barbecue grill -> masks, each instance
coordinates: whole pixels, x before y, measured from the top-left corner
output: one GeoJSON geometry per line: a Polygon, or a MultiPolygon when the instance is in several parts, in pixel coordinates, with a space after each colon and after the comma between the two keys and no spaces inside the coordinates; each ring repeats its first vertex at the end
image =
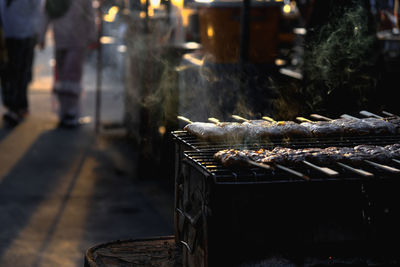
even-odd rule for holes
{"type": "Polygon", "coordinates": [[[352,146],[364,144],[379,145],[386,145],[400,142],[400,136],[374,136],[281,140],[273,140],[263,143],[245,143],[207,142],[192,136],[187,131],[174,131],[172,135],[175,145],[175,240],[183,245],[185,266],[239,266],[239,264],[261,260],[269,255],[284,255],[303,267],[306,256],[323,259],[330,259],[337,257],[349,257],[371,261],[371,258],[385,260],[396,258],[396,254],[390,245],[400,237],[398,213],[400,196],[397,192],[400,183],[399,164],[395,162],[389,166],[365,164],[354,169],[349,166],[336,164],[328,167],[338,172],[338,176],[330,176],[306,164],[288,169],[277,168],[269,169],[253,166],[242,168],[226,168],[214,160],[213,156],[217,151],[230,148],[247,149],[271,148],[278,146],[297,148],[338,146],[352,146]],[[361,168],[365,173],[357,172],[361,168]]]}

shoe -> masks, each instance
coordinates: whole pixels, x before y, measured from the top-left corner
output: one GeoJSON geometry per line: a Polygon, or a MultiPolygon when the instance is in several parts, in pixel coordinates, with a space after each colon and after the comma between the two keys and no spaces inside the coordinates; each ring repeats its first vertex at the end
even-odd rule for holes
{"type": "Polygon", "coordinates": [[[63,128],[78,128],[76,127],[80,126],[79,120],[74,116],[66,115],[60,121],[58,127],[63,128]]]}
{"type": "Polygon", "coordinates": [[[3,116],[4,121],[10,126],[13,127],[17,125],[23,119],[15,112],[11,111],[7,111],[3,116]]]}

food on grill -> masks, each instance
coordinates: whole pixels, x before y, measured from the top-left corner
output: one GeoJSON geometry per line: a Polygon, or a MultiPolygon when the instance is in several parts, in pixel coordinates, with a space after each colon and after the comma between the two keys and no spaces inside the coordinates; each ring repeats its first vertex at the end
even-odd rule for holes
{"type": "Polygon", "coordinates": [[[334,120],[330,121],[323,121],[307,122],[303,122],[299,125],[301,125],[311,132],[311,135],[317,137],[342,136],[344,132],[343,125],[339,122],[337,120],[334,120]]]}
{"type": "Polygon", "coordinates": [[[250,120],[242,123],[234,122],[224,122],[214,123],[196,122],[186,125],[183,129],[191,134],[200,138],[212,141],[230,140],[232,141],[261,140],[279,138],[294,138],[317,137],[348,136],[379,135],[392,135],[400,133],[400,124],[391,123],[391,122],[376,118],[354,119],[344,119],[344,118],[327,121],[303,122],[299,124],[292,121],[280,121],[272,122],[261,120],[250,120]]]}
{"type": "Polygon", "coordinates": [[[330,164],[340,162],[355,164],[358,164],[365,160],[375,161],[383,163],[400,156],[400,144],[393,144],[385,146],[365,145],[360,145],[353,147],[339,147],[317,148],[310,148],[296,149],[280,147],[276,147],[271,150],[264,149],[254,150],[238,150],[232,149],[222,150],[214,154],[214,158],[223,165],[227,167],[247,166],[249,161],[265,164],[273,164],[294,165],[306,160],[320,164],[330,164]]]}
{"type": "Polygon", "coordinates": [[[392,116],[384,118],[384,120],[393,124],[400,124],[400,117],[396,116],[392,116]]]}
{"type": "Polygon", "coordinates": [[[378,135],[389,134],[395,134],[400,133],[400,129],[399,125],[380,119],[374,118],[366,118],[361,120],[361,121],[366,123],[371,129],[372,133],[378,135]]]}
{"type": "Polygon", "coordinates": [[[307,128],[311,132],[313,136],[318,137],[341,136],[350,136],[373,135],[392,135],[400,132],[400,128],[398,125],[388,122],[384,120],[375,118],[355,119],[344,119],[342,118],[329,121],[304,122],[300,124],[307,128]]]}
{"type": "Polygon", "coordinates": [[[248,121],[241,124],[246,128],[246,137],[252,140],[274,138],[283,138],[292,137],[297,138],[312,137],[311,133],[308,129],[301,125],[292,121],[283,121],[271,122],[259,120],[252,121],[248,121]]]}
{"type": "Polygon", "coordinates": [[[245,134],[246,128],[241,123],[231,122],[213,123],[199,122],[195,122],[185,126],[184,129],[190,133],[202,139],[205,139],[211,141],[232,140],[239,141],[243,140],[245,134]]]}
{"type": "Polygon", "coordinates": [[[304,127],[292,121],[287,121],[271,122],[260,120],[254,120],[252,121],[247,121],[242,123],[232,122],[209,123],[199,122],[195,122],[187,125],[183,128],[191,134],[203,139],[214,141],[228,140],[232,141],[255,140],[262,140],[270,138],[299,137],[311,137],[311,133],[304,127]]]}

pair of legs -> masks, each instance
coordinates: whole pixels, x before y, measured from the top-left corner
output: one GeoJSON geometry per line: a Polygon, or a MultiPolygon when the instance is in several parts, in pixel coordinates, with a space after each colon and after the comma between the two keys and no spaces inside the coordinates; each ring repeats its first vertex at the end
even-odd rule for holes
{"type": "Polygon", "coordinates": [[[80,115],[80,98],[82,91],[81,81],[83,73],[83,70],[86,52],[86,48],[74,47],[73,48],[61,49],[56,48],[55,55],[56,63],[55,74],[54,93],[56,94],[59,108],[58,113],[61,124],[70,124],[73,126],[78,123],[78,118],[80,115]]]}
{"type": "Polygon", "coordinates": [[[29,38],[20,39],[12,38],[6,38],[6,45],[8,56],[8,60],[6,67],[1,76],[2,94],[2,100],[4,105],[9,111],[5,114],[5,118],[12,119],[16,122],[27,114],[28,110],[28,104],[27,93],[28,85],[32,79],[32,71],[34,56],[34,49],[36,42],[36,37],[29,38]]]}

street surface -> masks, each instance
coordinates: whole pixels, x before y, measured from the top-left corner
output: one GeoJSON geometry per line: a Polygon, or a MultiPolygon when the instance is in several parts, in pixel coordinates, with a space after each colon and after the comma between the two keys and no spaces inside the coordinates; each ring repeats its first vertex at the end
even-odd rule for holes
{"type": "MultiPolygon", "coordinates": [[[[29,89],[30,113],[29,117],[15,128],[7,128],[0,118],[0,266],[67,267],[83,266],[85,251],[90,247],[103,243],[118,240],[153,237],[173,234],[173,192],[170,181],[148,179],[136,175],[136,144],[128,138],[122,125],[124,109],[124,86],[118,68],[104,66],[102,79],[101,130],[96,135],[94,125],[96,78],[96,53],[89,55],[84,77],[85,92],[82,103],[83,116],[88,116],[92,121],[78,129],[62,129],[57,127],[57,117],[55,111],[55,102],[51,93],[52,77],[52,51],[51,41],[44,51],[36,51],[34,80],[29,89]],[[115,127],[102,127],[106,125],[118,125],[115,127]]],[[[0,104],[0,113],[4,114],[4,107],[0,104]]]]}

